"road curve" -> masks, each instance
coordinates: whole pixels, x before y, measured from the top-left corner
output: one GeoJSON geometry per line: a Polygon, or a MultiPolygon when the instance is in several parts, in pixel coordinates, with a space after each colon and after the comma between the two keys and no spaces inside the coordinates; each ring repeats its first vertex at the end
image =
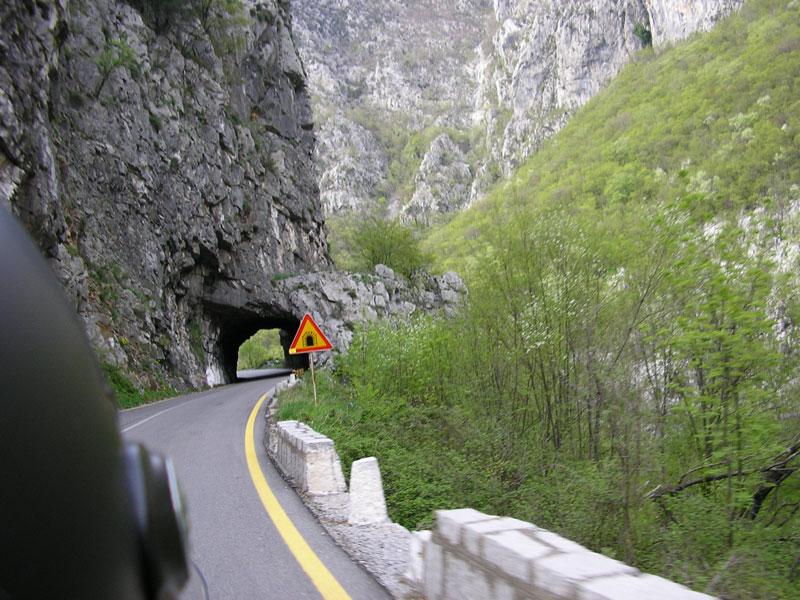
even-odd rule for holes
{"type": "MultiPolygon", "coordinates": [[[[249,416],[259,398],[276,384],[279,379],[263,379],[179,397],[119,413],[119,425],[125,439],[140,441],[149,448],[172,457],[189,512],[191,556],[195,567],[181,600],[200,600],[207,597],[213,600],[293,600],[325,598],[331,590],[318,590],[287,546],[262,504],[248,469],[245,452],[245,431],[249,416]]],[[[391,597],[369,574],[353,562],[331,539],[294,492],[274,470],[263,449],[264,420],[262,411],[256,419],[254,435],[257,461],[269,487],[300,534],[352,600],[383,600],[391,597]]]]}

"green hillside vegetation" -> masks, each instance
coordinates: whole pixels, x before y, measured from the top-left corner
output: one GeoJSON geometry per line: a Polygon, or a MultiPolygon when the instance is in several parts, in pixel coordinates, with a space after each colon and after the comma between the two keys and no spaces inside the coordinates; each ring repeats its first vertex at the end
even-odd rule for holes
{"type": "Polygon", "coordinates": [[[322,378],[323,402],[315,409],[303,387],[285,396],[279,417],[303,419],[333,438],[346,461],[374,454],[381,463],[391,517],[409,527],[429,527],[434,509],[466,506],[528,520],[646,570],[728,599],[800,598],[800,258],[800,4],[764,0],[750,3],[711,32],[658,55],[646,49],[529,162],[484,201],[429,236],[425,249],[444,267],[463,273],[470,289],[469,303],[455,318],[426,318],[403,324],[375,324],[357,334],[348,356],[338,358],[336,373],[322,378]]]}

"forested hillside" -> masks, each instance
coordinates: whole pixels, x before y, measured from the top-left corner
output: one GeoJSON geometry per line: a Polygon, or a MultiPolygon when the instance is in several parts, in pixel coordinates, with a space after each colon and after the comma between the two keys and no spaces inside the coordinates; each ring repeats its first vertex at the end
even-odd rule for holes
{"type": "Polygon", "coordinates": [[[422,319],[403,326],[377,325],[362,332],[334,375],[323,381],[327,401],[316,409],[298,391],[283,404],[281,417],[301,419],[334,438],[345,460],[374,454],[381,462],[391,515],[410,528],[430,523],[432,509],[465,506],[529,520],[609,555],[724,598],[800,598],[800,331],[800,4],[796,1],[753,1],[712,31],[664,52],[641,51],[610,87],[591,101],[507,183],[428,238],[427,247],[445,267],[462,271],[470,287],[470,301],[455,319],[422,319]]]}

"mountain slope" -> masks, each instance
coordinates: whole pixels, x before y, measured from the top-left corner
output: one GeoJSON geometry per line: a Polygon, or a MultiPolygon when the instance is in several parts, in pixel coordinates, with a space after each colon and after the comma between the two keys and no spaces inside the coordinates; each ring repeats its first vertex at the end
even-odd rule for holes
{"type": "Polygon", "coordinates": [[[381,196],[389,200],[389,213],[408,222],[429,223],[441,220],[438,214],[456,212],[483,195],[489,186],[512,170],[566,123],[570,115],[603,87],[650,38],[659,48],[712,25],[721,17],[740,6],[741,0],[709,0],[686,2],[655,0],[594,0],[590,2],[522,0],[444,2],[440,1],[383,2],[379,5],[361,0],[298,0],[292,5],[299,49],[308,68],[315,117],[320,126],[319,156],[321,199],[328,214],[372,208],[381,196]]]}
{"type": "Polygon", "coordinates": [[[497,187],[488,198],[430,236],[429,249],[441,258],[440,268],[462,268],[480,254],[474,245],[484,239],[481,234],[498,211],[511,202],[520,202],[531,207],[552,203],[601,211],[669,199],[685,198],[688,207],[702,217],[711,218],[723,212],[762,207],[779,208],[798,199],[800,152],[800,32],[797,3],[753,2],[714,31],[662,54],[644,51],[607,88],[578,113],[562,131],[522,166],[510,182],[497,187]]]}

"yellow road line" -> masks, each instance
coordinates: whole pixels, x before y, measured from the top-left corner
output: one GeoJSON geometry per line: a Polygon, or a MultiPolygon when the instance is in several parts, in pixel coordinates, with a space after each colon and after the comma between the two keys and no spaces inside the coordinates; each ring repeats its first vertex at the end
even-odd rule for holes
{"type": "Polygon", "coordinates": [[[247,464],[251,478],[264,507],[287,546],[319,592],[325,600],[351,600],[349,595],[321,561],[302,536],[286,513],[269,486],[258,462],[254,437],[255,421],[258,413],[266,397],[265,393],[259,399],[248,418],[245,434],[245,451],[247,464]]]}

